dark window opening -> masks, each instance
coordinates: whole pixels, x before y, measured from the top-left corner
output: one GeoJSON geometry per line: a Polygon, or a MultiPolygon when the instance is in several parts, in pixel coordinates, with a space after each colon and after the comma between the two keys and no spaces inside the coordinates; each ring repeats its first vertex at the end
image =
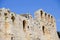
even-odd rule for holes
{"type": "Polygon", "coordinates": [[[41,11],[41,17],[42,19],[43,12],[41,9],[40,13],[41,11]]]}
{"type": "Polygon", "coordinates": [[[51,15],[51,23],[53,23],[53,17],[51,15]]]}
{"type": "Polygon", "coordinates": [[[45,12],[45,20],[47,15],[45,12]]]}
{"type": "Polygon", "coordinates": [[[14,23],[15,18],[13,15],[11,18],[14,23]]]}
{"type": "Polygon", "coordinates": [[[50,15],[48,15],[48,21],[50,21],[50,15]]]}
{"type": "Polygon", "coordinates": [[[23,20],[23,29],[25,32],[25,28],[26,22],[27,21],[23,20]]]}
{"type": "Polygon", "coordinates": [[[43,25],[42,28],[43,33],[45,33],[44,30],[45,29],[43,25]]]}
{"type": "Polygon", "coordinates": [[[11,40],[13,40],[13,37],[11,37],[11,40]]]}
{"type": "Polygon", "coordinates": [[[5,16],[7,16],[7,13],[4,13],[5,16]]]}

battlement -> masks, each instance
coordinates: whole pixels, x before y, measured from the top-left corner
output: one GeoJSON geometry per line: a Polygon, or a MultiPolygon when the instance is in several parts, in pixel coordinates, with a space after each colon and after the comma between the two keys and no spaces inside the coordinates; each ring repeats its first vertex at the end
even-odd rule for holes
{"type": "Polygon", "coordinates": [[[1,8],[0,9],[0,13],[1,11],[10,13],[10,10],[9,9],[1,8]]]}
{"type": "Polygon", "coordinates": [[[52,15],[45,12],[41,9],[35,12],[35,18],[38,19],[42,20],[43,21],[47,21],[53,23],[55,20],[53,16],[52,15]]]}
{"type": "MultiPolygon", "coordinates": [[[[36,18],[40,18],[40,20],[44,20],[43,19],[45,20],[52,21],[54,18],[52,15],[48,14],[41,9],[35,12],[35,16],[36,18]]],[[[9,9],[1,8],[0,11],[0,16],[1,14],[1,12],[3,12],[2,15],[3,14],[6,16],[9,12],[10,14],[15,16],[16,14],[14,12],[10,12],[10,10],[9,9]]],[[[33,17],[29,14],[19,14],[22,16],[26,18],[30,18],[28,17],[32,18],[33,17]]]]}

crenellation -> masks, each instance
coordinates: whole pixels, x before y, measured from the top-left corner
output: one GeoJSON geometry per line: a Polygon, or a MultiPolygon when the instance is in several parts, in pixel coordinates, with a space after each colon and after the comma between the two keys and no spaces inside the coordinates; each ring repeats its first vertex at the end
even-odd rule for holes
{"type": "Polygon", "coordinates": [[[48,14],[45,12],[45,21],[47,21],[48,14]]]}
{"type": "MultiPolygon", "coordinates": [[[[35,12],[35,17],[36,19],[40,19],[41,21],[41,14],[40,10],[39,10],[35,12]]],[[[41,8],[41,10],[42,10],[42,9],[41,8]]]]}
{"type": "Polygon", "coordinates": [[[42,20],[43,16],[43,12],[44,11],[40,10],[41,18],[42,20]]]}
{"type": "Polygon", "coordinates": [[[56,28],[56,24],[55,19],[52,15],[48,14],[42,10],[42,9],[35,12],[35,15],[33,19],[32,16],[29,14],[20,14],[22,15],[15,14],[15,13],[10,11],[9,9],[1,8],[0,11],[0,40],[59,40],[58,36],[57,35],[56,28]]]}
{"type": "Polygon", "coordinates": [[[50,15],[48,13],[48,22],[50,22],[50,15]]]}

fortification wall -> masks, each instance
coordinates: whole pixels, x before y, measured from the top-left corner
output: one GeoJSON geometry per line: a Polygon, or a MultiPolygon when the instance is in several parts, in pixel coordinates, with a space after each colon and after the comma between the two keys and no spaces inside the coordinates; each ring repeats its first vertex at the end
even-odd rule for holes
{"type": "Polygon", "coordinates": [[[35,17],[33,19],[31,15],[27,14],[23,14],[19,15],[14,13],[15,12],[10,12],[10,10],[8,9],[3,8],[1,9],[0,10],[0,40],[59,40],[58,36],[57,35],[56,28],[56,24],[55,20],[53,16],[44,12],[41,10],[36,11],[35,13],[35,17]]]}

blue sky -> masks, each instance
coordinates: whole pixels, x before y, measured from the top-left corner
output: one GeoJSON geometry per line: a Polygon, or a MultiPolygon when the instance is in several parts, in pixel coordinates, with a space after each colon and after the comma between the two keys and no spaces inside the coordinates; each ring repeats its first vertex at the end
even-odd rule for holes
{"type": "Polygon", "coordinates": [[[56,21],[57,30],[60,31],[60,0],[0,0],[0,8],[4,8],[2,7],[7,8],[8,8],[12,11],[18,14],[23,13],[29,13],[33,16],[34,16],[34,12],[39,9],[43,9],[44,11],[53,15],[54,17],[55,15],[56,21]]]}

